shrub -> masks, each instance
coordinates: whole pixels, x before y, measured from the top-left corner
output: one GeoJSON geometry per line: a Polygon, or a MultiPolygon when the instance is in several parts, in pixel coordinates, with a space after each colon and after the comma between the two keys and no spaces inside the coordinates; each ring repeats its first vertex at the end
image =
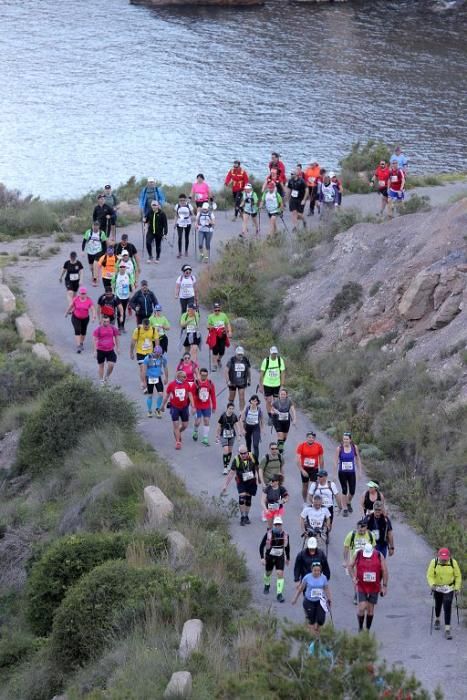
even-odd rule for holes
{"type": "Polygon", "coordinates": [[[66,452],[76,444],[77,438],[94,427],[100,427],[107,422],[125,429],[131,429],[135,423],[135,412],[132,404],[118,391],[101,391],[90,382],[72,375],[53,387],[48,391],[39,409],[28,418],[21,435],[16,464],[17,469],[21,472],[28,470],[32,473],[39,473],[53,468],[66,452]],[[66,396],[66,411],[62,403],[66,396]]]}
{"type": "Polygon", "coordinates": [[[369,181],[378,163],[382,159],[388,161],[390,157],[389,147],[382,141],[369,140],[365,145],[358,142],[352,145],[350,153],[340,161],[342,182],[345,190],[352,193],[365,192],[369,192],[369,181]],[[362,173],[363,177],[359,174],[362,173]]]}
{"type": "Polygon", "coordinates": [[[344,284],[341,290],[333,299],[330,304],[329,317],[332,320],[336,318],[344,311],[361,300],[363,293],[363,288],[359,283],[353,282],[349,282],[344,284]]]}
{"type": "Polygon", "coordinates": [[[19,339],[18,335],[12,325],[8,324],[2,324],[0,327],[0,346],[3,352],[8,353],[15,349],[19,343],[19,339]]]}
{"type": "Polygon", "coordinates": [[[29,350],[19,350],[14,357],[0,356],[0,412],[7,406],[17,403],[23,403],[62,380],[68,370],[54,358],[49,362],[36,358],[29,350]]]}
{"type": "Polygon", "coordinates": [[[50,233],[57,230],[59,226],[58,216],[44,203],[36,199],[17,205],[0,208],[0,232],[11,237],[26,235],[37,235],[50,233]]]}
{"type": "Polygon", "coordinates": [[[399,214],[402,215],[412,214],[418,212],[427,212],[431,210],[430,199],[427,195],[419,195],[415,193],[411,197],[406,199],[399,205],[398,210],[399,214]]]}

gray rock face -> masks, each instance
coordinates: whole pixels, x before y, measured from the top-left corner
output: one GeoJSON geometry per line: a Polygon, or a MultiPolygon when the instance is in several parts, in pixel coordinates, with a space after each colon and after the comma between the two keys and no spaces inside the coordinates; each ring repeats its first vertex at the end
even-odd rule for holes
{"type": "Polygon", "coordinates": [[[440,278],[440,273],[422,269],[410,283],[408,288],[402,297],[399,303],[399,312],[402,317],[407,320],[419,320],[433,309],[433,294],[436,286],[440,278]]]}
{"type": "Polygon", "coordinates": [[[186,621],[183,627],[179,650],[179,655],[182,660],[186,661],[192,653],[198,649],[201,643],[203,628],[203,622],[199,619],[191,619],[186,621]]]}
{"type": "Polygon", "coordinates": [[[16,298],[7,285],[3,284],[0,284],[0,311],[10,313],[16,309],[16,298]]]}
{"type": "Polygon", "coordinates": [[[23,342],[30,342],[35,340],[35,329],[33,324],[31,320],[27,314],[23,314],[15,319],[15,324],[18,334],[23,342]]]}
{"type": "Polygon", "coordinates": [[[40,359],[50,362],[51,360],[51,355],[47,347],[42,343],[34,343],[32,347],[32,351],[34,355],[35,355],[40,359]]]}
{"type": "Polygon", "coordinates": [[[168,539],[170,550],[170,559],[172,566],[176,567],[181,565],[185,565],[192,561],[194,557],[194,548],[192,545],[182,533],[174,530],[168,533],[168,539]]]}
{"type": "Polygon", "coordinates": [[[161,525],[165,525],[172,514],[174,509],[173,504],[161,490],[161,489],[151,484],[144,489],[144,498],[147,509],[147,518],[148,524],[151,529],[158,529],[161,525]]]}

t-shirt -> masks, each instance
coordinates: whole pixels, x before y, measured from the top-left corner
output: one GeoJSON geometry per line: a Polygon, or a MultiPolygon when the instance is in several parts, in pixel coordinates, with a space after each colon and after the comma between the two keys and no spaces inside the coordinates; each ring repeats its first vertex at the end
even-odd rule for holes
{"type": "Polygon", "coordinates": [[[398,167],[404,170],[407,168],[408,164],[408,159],[404,154],[396,155],[395,153],[390,157],[390,162],[397,159],[398,167]]]}
{"type": "Polygon", "coordinates": [[[177,284],[180,285],[179,292],[179,299],[189,299],[195,296],[195,291],[194,286],[196,283],[196,277],[192,274],[188,276],[181,274],[177,280],[177,284]]]}
{"type": "Polygon", "coordinates": [[[387,543],[387,533],[393,530],[391,520],[386,516],[381,515],[377,519],[373,513],[368,518],[368,529],[373,535],[377,545],[383,545],[387,543]]]}
{"type": "Polygon", "coordinates": [[[208,379],[204,381],[198,380],[193,387],[193,392],[196,409],[200,410],[210,408],[212,408],[215,412],[216,408],[216,402],[215,387],[212,381],[208,379]]]}
{"type": "Polygon", "coordinates": [[[274,359],[270,357],[264,359],[261,365],[261,370],[264,374],[263,379],[263,385],[270,387],[279,387],[281,384],[281,372],[285,372],[285,364],[283,359],[278,357],[274,359]]]}
{"type": "Polygon", "coordinates": [[[221,427],[221,437],[226,439],[230,439],[235,437],[235,432],[234,427],[237,422],[238,424],[238,418],[236,414],[232,413],[229,417],[225,411],[218,419],[218,423],[221,427]]]}
{"type": "Polygon", "coordinates": [[[67,260],[64,264],[62,268],[66,270],[65,279],[66,282],[79,282],[80,278],[80,272],[83,268],[82,264],[78,259],[75,263],[70,260],[67,260]]]}
{"type": "Polygon", "coordinates": [[[209,200],[209,193],[210,189],[208,184],[205,182],[200,183],[194,182],[192,188],[192,192],[194,196],[196,203],[201,203],[209,200]]]}
{"type": "Polygon", "coordinates": [[[152,355],[149,355],[144,358],[143,363],[146,368],[146,377],[149,379],[157,379],[161,377],[163,371],[167,366],[167,361],[165,357],[156,357],[152,355]]]}
{"type": "Polygon", "coordinates": [[[96,339],[96,345],[97,349],[105,352],[113,350],[115,345],[115,338],[119,335],[119,331],[114,327],[116,326],[108,325],[106,326],[99,326],[93,331],[93,335],[96,339]]]}
{"type": "Polygon", "coordinates": [[[219,328],[225,328],[229,323],[229,317],[223,312],[218,313],[212,313],[208,316],[207,321],[208,327],[219,328]]]}
{"type": "Polygon", "coordinates": [[[183,360],[177,365],[177,370],[183,370],[186,375],[186,381],[190,383],[190,387],[193,382],[194,382],[195,378],[195,373],[198,368],[198,364],[191,360],[184,362],[183,360]]]}
{"type": "Polygon", "coordinates": [[[134,244],[128,242],[124,247],[121,242],[116,245],[116,255],[120,256],[121,255],[123,251],[127,251],[130,257],[131,258],[132,258],[137,254],[137,250],[134,244]]]}
{"type": "Polygon", "coordinates": [[[194,333],[198,330],[200,317],[199,312],[194,312],[194,314],[190,312],[186,312],[181,315],[180,323],[187,333],[194,333]]]}
{"type": "Polygon", "coordinates": [[[290,190],[290,198],[296,201],[301,201],[305,195],[306,189],[306,185],[305,180],[301,177],[297,177],[295,178],[290,178],[287,185],[290,190]]]}
{"type": "Polygon", "coordinates": [[[384,167],[378,166],[375,171],[375,176],[377,180],[379,189],[386,188],[390,170],[387,166],[384,167]]]}
{"type": "Polygon", "coordinates": [[[143,326],[140,326],[133,331],[132,338],[136,343],[136,351],[138,354],[145,355],[152,353],[154,346],[159,338],[158,334],[156,329],[150,327],[146,330],[143,326]]]}
{"type": "Polygon", "coordinates": [[[288,493],[284,486],[280,486],[277,488],[273,488],[272,485],[267,485],[263,490],[264,495],[265,493],[266,499],[267,509],[270,511],[278,510],[282,504],[282,500],[288,496],[288,493]]]}
{"type": "Polygon", "coordinates": [[[269,454],[269,460],[267,456],[262,459],[260,463],[260,468],[262,469],[264,482],[267,484],[271,480],[273,476],[282,473],[283,458],[279,455],[276,457],[271,457],[269,454]]]}
{"type": "Polygon", "coordinates": [[[269,214],[276,214],[281,211],[282,203],[282,197],[278,194],[280,193],[267,191],[263,194],[262,201],[266,209],[269,214]]]}
{"type": "Polygon", "coordinates": [[[153,315],[149,318],[150,326],[156,328],[159,336],[160,337],[166,334],[166,330],[170,329],[170,324],[168,320],[165,316],[161,315],[157,316],[153,315]]]}
{"type": "Polygon", "coordinates": [[[318,442],[315,441],[311,444],[304,442],[299,444],[296,450],[296,454],[300,456],[302,468],[306,470],[318,470],[319,466],[319,457],[323,455],[324,451],[322,445],[318,442]]]}
{"type": "Polygon", "coordinates": [[[248,371],[251,365],[247,357],[243,356],[240,358],[234,356],[227,361],[227,366],[229,381],[232,386],[245,387],[247,382],[248,371]]]}
{"type": "Polygon", "coordinates": [[[115,295],[120,299],[128,299],[130,294],[130,289],[132,282],[129,274],[126,270],[124,274],[118,273],[114,279],[115,295]]]}
{"type": "Polygon", "coordinates": [[[288,398],[283,399],[275,399],[272,404],[273,408],[279,412],[273,416],[278,420],[285,422],[290,421],[290,410],[292,405],[292,401],[288,398]]]}
{"type": "Polygon", "coordinates": [[[115,273],[117,264],[117,259],[115,255],[109,255],[105,254],[99,259],[98,264],[102,271],[102,277],[106,279],[111,279],[115,273]]]}
{"type": "Polygon", "coordinates": [[[92,306],[93,308],[93,301],[88,297],[82,299],[78,296],[72,300],[72,312],[75,317],[79,319],[85,319],[89,317],[89,311],[92,306]]]}
{"type": "Polygon", "coordinates": [[[327,507],[322,507],[317,509],[312,506],[306,506],[302,509],[301,516],[308,524],[312,528],[322,529],[323,525],[326,518],[330,518],[330,513],[327,507]]]}
{"type": "Polygon", "coordinates": [[[172,407],[180,409],[187,407],[190,403],[189,395],[192,391],[189,381],[179,382],[174,379],[167,387],[167,394],[170,398],[170,403],[172,407]]]}
{"type": "Polygon", "coordinates": [[[194,213],[194,209],[190,203],[187,203],[182,205],[177,203],[174,207],[176,214],[176,225],[183,228],[187,227],[191,225],[192,217],[194,213]]]}
{"type": "Polygon", "coordinates": [[[102,294],[98,299],[97,303],[100,308],[102,315],[108,316],[109,318],[113,319],[115,315],[115,311],[119,304],[117,297],[113,293],[112,296],[107,296],[106,294],[102,294]]]}
{"type": "Polygon", "coordinates": [[[319,177],[320,173],[320,166],[319,165],[315,166],[311,166],[305,170],[305,178],[308,186],[314,186],[316,183],[316,179],[319,177]]]}
{"type": "Polygon", "coordinates": [[[311,601],[317,601],[324,596],[324,589],[328,583],[328,579],[324,574],[320,574],[319,577],[315,577],[311,572],[303,577],[302,582],[306,587],[304,592],[305,598],[311,601]]]}
{"type": "Polygon", "coordinates": [[[256,474],[257,462],[256,458],[253,454],[249,454],[248,457],[244,458],[238,455],[232,460],[231,466],[231,470],[236,472],[236,480],[238,484],[245,482],[254,480],[256,483],[256,474]]]}
{"type": "Polygon", "coordinates": [[[88,229],[85,233],[83,237],[86,242],[84,249],[86,253],[91,255],[95,255],[99,253],[103,250],[103,242],[107,240],[106,232],[100,231],[95,231],[92,229],[88,229]]]}
{"type": "Polygon", "coordinates": [[[327,508],[333,505],[333,498],[338,492],[337,486],[334,482],[330,481],[326,481],[324,485],[322,485],[317,482],[311,482],[309,489],[309,495],[311,496],[315,494],[315,493],[320,495],[322,499],[322,506],[327,508]]]}
{"type": "Polygon", "coordinates": [[[350,531],[347,535],[344,541],[344,547],[349,547],[352,555],[363,548],[365,544],[369,543],[371,544],[375,544],[375,540],[371,533],[367,531],[362,535],[355,531],[355,536],[354,540],[353,547],[351,547],[351,543],[352,539],[353,531],[350,531]]]}
{"type": "Polygon", "coordinates": [[[402,170],[398,168],[396,170],[392,169],[390,170],[388,180],[388,186],[391,190],[395,191],[399,191],[402,189],[402,185],[404,177],[402,170]]]}

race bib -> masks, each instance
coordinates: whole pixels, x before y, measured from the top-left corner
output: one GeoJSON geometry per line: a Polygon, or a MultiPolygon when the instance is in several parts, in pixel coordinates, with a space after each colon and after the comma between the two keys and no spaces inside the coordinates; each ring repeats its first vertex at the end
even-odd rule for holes
{"type": "Polygon", "coordinates": [[[372,530],[372,533],[375,539],[375,541],[378,541],[380,536],[380,532],[379,529],[375,529],[377,530],[372,530]]]}
{"type": "Polygon", "coordinates": [[[440,586],[436,586],[436,591],[444,594],[449,593],[453,590],[452,587],[453,586],[446,585],[442,585],[440,586]]]}
{"type": "Polygon", "coordinates": [[[75,281],[79,280],[79,273],[71,273],[69,276],[70,281],[75,281]]]}
{"type": "Polygon", "coordinates": [[[281,421],[288,421],[289,419],[289,412],[279,412],[278,415],[278,420],[281,421]]]}
{"type": "Polygon", "coordinates": [[[127,283],[123,283],[119,285],[118,295],[122,298],[126,298],[129,294],[129,286],[127,283]]]}
{"type": "Polygon", "coordinates": [[[224,429],[223,432],[223,437],[227,439],[229,439],[233,437],[234,433],[234,431],[230,429],[224,429]]]}
{"type": "Polygon", "coordinates": [[[385,187],[386,183],[384,180],[379,180],[378,183],[379,187],[381,188],[385,187]]]}
{"type": "Polygon", "coordinates": [[[391,182],[398,182],[398,176],[396,175],[391,176],[391,182]]]}
{"type": "Polygon", "coordinates": [[[188,333],[192,333],[196,331],[196,327],[197,326],[189,324],[191,325],[187,325],[186,330],[188,333]]]}
{"type": "Polygon", "coordinates": [[[209,390],[206,388],[201,388],[198,393],[199,399],[201,402],[205,402],[208,400],[209,396],[209,390]]]}
{"type": "Polygon", "coordinates": [[[259,416],[256,412],[256,414],[251,414],[250,411],[247,415],[246,419],[246,423],[249,425],[257,425],[259,422],[259,416]]]}
{"type": "Polygon", "coordinates": [[[300,195],[299,194],[298,190],[295,190],[295,189],[291,191],[291,196],[292,198],[296,198],[300,195]]]}
{"type": "Polygon", "coordinates": [[[235,363],[234,368],[235,373],[236,371],[237,376],[241,376],[241,375],[245,370],[245,364],[243,363],[235,363]]]}
{"type": "Polygon", "coordinates": [[[279,369],[272,368],[274,369],[268,369],[268,375],[270,379],[275,379],[279,378],[280,374],[279,369]]]}
{"type": "Polygon", "coordinates": [[[344,461],[346,462],[341,462],[341,470],[344,471],[349,471],[353,470],[354,466],[353,462],[344,461]]]}
{"type": "Polygon", "coordinates": [[[363,573],[363,582],[368,583],[375,583],[376,581],[376,573],[367,571],[363,573]]]}
{"type": "Polygon", "coordinates": [[[196,193],[195,194],[195,198],[198,202],[199,201],[203,199],[203,194],[198,192],[196,193]]]}
{"type": "Polygon", "coordinates": [[[278,557],[283,556],[283,548],[281,547],[272,547],[269,553],[272,556],[278,557]]]}
{"type": "Polygon", "coordinates": [[[254,472],[252,471],[242,472],[242,477],[243,481],[247,481],[253,479],[254,477],[254,472]]]}
{"type": "Polygon", "coordinates": [[[149,339],[144,339],[143,343],[142,344],[142,349],[144,350],[148,350],[152,348],[152,341],[149,339]]]}
{"type": "Polygon", "coordinates": [[[323,523],[323,519],[318,520],[310,519],[309,517],[308,521],[309,520],[310,527],[314,529],[321,529],[323,523]]]}
{"type": "Polygon", "coordinates": [[[306,467],[311,468],[315,467],[316,462],[317,461],[313,458],[306,457],[305,459],[304,457],[303,466],[306,467]]]}
{"type": "Polygon", "coordinates": [[[148,377],[147,382],[148,380],[148,384],[153,385],[157,384],[159,380],[159,378],[153,377],[148,377]]]}
{"type": "Polygon", "coordinates": [[[319,598],[321,597],[323,593],[322,589],[312,589],[310,595],[311,598],[319,598]]]}
{"type": "Polygon", "coordinates": [[[88,242],[87,247],[87,252],[90,254],[96,254],[102,250],[102,246],[99,235],[96,236],[92,234],[88,242]]]}
{"type": "Polygon", "coordinates": [[[278,503],[269,503],[268,506],[268,510],[273,511],[275,511],[279,509],[280,508],[280,504],[278,503]]]}
{"type": "Polygon", "coordinates": [[[174,393],[175,397],[181,401],[182,401],[185,399],[186,393],[186,389],[182,389],[175,389],[174,393]]]}

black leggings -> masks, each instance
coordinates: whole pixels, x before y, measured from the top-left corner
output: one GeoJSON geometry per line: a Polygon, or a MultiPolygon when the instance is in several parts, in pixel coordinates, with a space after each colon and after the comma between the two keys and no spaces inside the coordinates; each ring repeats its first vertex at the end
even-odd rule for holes
{"type": "Polygon", "coordinates": [[[454,592],[445,593],[434,591],[435,613],[436,618],[439,618],[442,608],[444,608],[445,625],[450,625],[451,621],[451,615],[454,592]]]}
{"type": "Polygon", "coordinates": [[[73,327],[75,332],[75,336],[86,336],[87,327],[89,322],[89,317],[82,319],[78,318],[74,315],[72,315],[71,319],[73,327]]]}
{"type": "Polygon", "coordinates": [[[177,225],[178,241],[178,251],[181,255],[182,250],[182,246],[183,232],[185,235],[185,253],[188,253],[191,225],[184,227],[177,225]]]}
{"type": "Polygon", "coordinates": [[[147,231],[146,238],[146,247],[149,257],[152,258],[152,248],[155,241],[156,249],[156,257],[157,261],[160,257],[161,249],[161,244],[163,236],[161,233],[154,234],[147,231]]]}
{"type": "Polygon", "coordinates": [[[257,460],[259,457],[259,445],[261,438],[261,434],[260,427],[257,425],[251,426],[247,424],[245,426],[245,440],[248,451],[251,452],[252,450],[252,444],[253,446],[253,453],[257,460]]]}
{"type": "Polygon", "coordinates": [[[351,496],[354,496],[356,488],[356,476],[355,472],[351,472],[339,471],[338,475],[343,495],[347,495],[348,491],[351,496]]]}
{"type": "Polygon", "coordinates": [[[317,189],[318,189],[316,185],[313,185],[308,187],[309,197],[310,200],[309,209],[310,212],[314,212],[315,206],[317,199],[317,189]]]}
{"type": "Polygon", "coordinates": [[[162,348],[163,352],[163,353],[167,353],[168,349],[168,338],[166,334],[165,334],[159,337],[159,346],[162,348]]]}
{"type": "Polygon", "coordinates": [[[215,356],[223,357],[225,353],[226,341],[227,335],[217,336],[216,344],[212,347],[212,354],[215,356]]]}
{"type": "Polygon", "coordinates": [[[241,211],[241,207],[240,207],[242,199],[242,191],[236,191],[238,192],[233,192],[234,208],[235,217],[239,216],[238,215],[241,211]]]}
{"type": "Polygon", "coordinates": [[[124,328],[126,319],[126,310],[128,305],[129,299],[122,299],[118,298],[118,302],[122,305],[123,311],[123,318],[121,322],[119,316],[118,318],[118,327],[120,330],[124,328]]]}

